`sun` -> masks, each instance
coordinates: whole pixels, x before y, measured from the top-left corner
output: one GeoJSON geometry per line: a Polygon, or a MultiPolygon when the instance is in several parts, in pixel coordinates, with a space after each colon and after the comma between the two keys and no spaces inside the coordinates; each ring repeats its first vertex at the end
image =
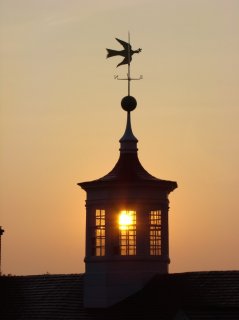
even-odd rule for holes
{"type": "Polygon", "coordinates": [[[130,225],[134,224],[133,223],[133,211],[128,211],[124,210],[120,212],[119,219],[119,229],[122,230],[128,230],[130,225]]]}

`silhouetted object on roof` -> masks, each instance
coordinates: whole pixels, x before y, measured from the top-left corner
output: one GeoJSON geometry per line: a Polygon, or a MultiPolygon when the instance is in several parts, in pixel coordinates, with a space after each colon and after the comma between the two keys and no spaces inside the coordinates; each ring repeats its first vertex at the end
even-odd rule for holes
{"type": "Polygon", "coordinates": [[[4,231],[4,230],[0,225],[0,277],[2,273],[1,266],[1,236],[3,235],[4,231]]]}
{"type": "Polygon", "coordinates": [[[118,50],[106,49],[107,51],[107,58],[109,58],[115,56],[119,56],[117,55],[124,57],[124,58],[117,66],[117,67],[121,65],[127,64],[131,64],[130,63],[132,59],[132,55],[135,53],[139,53],[143,50],[140,48],[136,50],[132,50],[131,44],[117,38],[115,39],[125,48],[122,50],[118,50]]]}

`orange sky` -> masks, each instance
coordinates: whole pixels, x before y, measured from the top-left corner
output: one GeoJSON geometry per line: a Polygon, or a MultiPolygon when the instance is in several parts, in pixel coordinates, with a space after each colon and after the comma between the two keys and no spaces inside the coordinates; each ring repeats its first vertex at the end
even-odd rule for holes
{"type": "Polygon", "coordinates": [[[139,156],[143,165],[150,173],[159,178],[177,181],[179,186],[170,196],[170,272],[204,270],[239,269],[239,248],[239,204],[237,199],[239,187],[239,149],[238,145],[239,131],[238,121],[239,115],[239,2],[235,0],[128,0],[123,1],[41,0],[1,0],[0,5],[0,67],[1,153],[0,166],[1,174],[0,223],[6,231],[2,239],[3,272],[9,274],[76,273],[84,271],[84,263],[85,193],[77,186],[77,182],[99,178],[111,170],[118,158],[119,140],[124,131],[126,115],[120,107],[121,98],[127,93],[126,82],[113,80],[116,73],[124,77],[128,69],[124,66],[116,69],[119,59],[106,60],[106,48],[120,48],[114,37],[127,40],[127,32],[131,30],[131,41],[134,48],[142,47],[142,53],[134,57],[132,65],[132,76],[144,75],[144,80],[133,83],[132,94],[138,99],[138,107],[132,114],[133,131],[139,142],[139,156]]]}

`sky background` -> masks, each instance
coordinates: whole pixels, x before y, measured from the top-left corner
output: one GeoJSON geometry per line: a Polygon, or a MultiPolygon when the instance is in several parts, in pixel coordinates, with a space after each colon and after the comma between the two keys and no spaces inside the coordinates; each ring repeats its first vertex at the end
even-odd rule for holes
{"type": "Polygon", "coordinates": [[[239,168],[239,0],[90,0],[0,0],[0,131],[1,147],[0,170],[1,174],[0,223],[6,231],[2,238],[2,270],[4,274],[84,273],[85,219],[85,192],[77,186],[78,182],[97,179],[110,171],[118,159],[119,140],[125,129],[126,115],[120,106],[121,98],[127,94],[127,82],[114,80],[114,75],[126,76],[127,66],[115,67],[121,60],[117,57],[106,60],[106,48],[121,49],[114,37],[126,40],[129,29],[133,48],[142,48],[142,53],[133,57],[131,72],[136,77],[142,74],[143,80],[132,83],[132,94],[137,98],[138,106],[132,115],[133,132],[139,140],[139,157],[143,165],[150,173],[159,178],[177,181],[179,186],[170,196],[170,272],[239,269],[239,168]]]}

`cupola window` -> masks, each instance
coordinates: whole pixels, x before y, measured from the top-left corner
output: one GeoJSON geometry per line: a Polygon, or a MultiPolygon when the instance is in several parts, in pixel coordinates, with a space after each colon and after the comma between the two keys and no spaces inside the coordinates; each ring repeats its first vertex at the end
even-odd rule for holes
{"type": "Polygon", "coordinates": [[[105,210],[97,209],[95,213],[95,233],[94,246],[93,251],[95,256],[104,256],[105,254],[105,210]]]}
{"type": "Polygon", "coordinates": [[[119,219],[118,224],[119,222],[119,228],[120,236],[119,234],[120,250],[120,255],[125,256],[132,255],[136,255],[136,211],[132,211],[124,210],[120,212],[119,219]]]}
{"type": "Polygon", "coordinates": [[[159,210],[155,210],[157,211],[151,211],[150,214],[150,231],[149,229],[150,235],[150,255],[152,255],[156,256],[161,255],[161,211],[159,210]]]}

